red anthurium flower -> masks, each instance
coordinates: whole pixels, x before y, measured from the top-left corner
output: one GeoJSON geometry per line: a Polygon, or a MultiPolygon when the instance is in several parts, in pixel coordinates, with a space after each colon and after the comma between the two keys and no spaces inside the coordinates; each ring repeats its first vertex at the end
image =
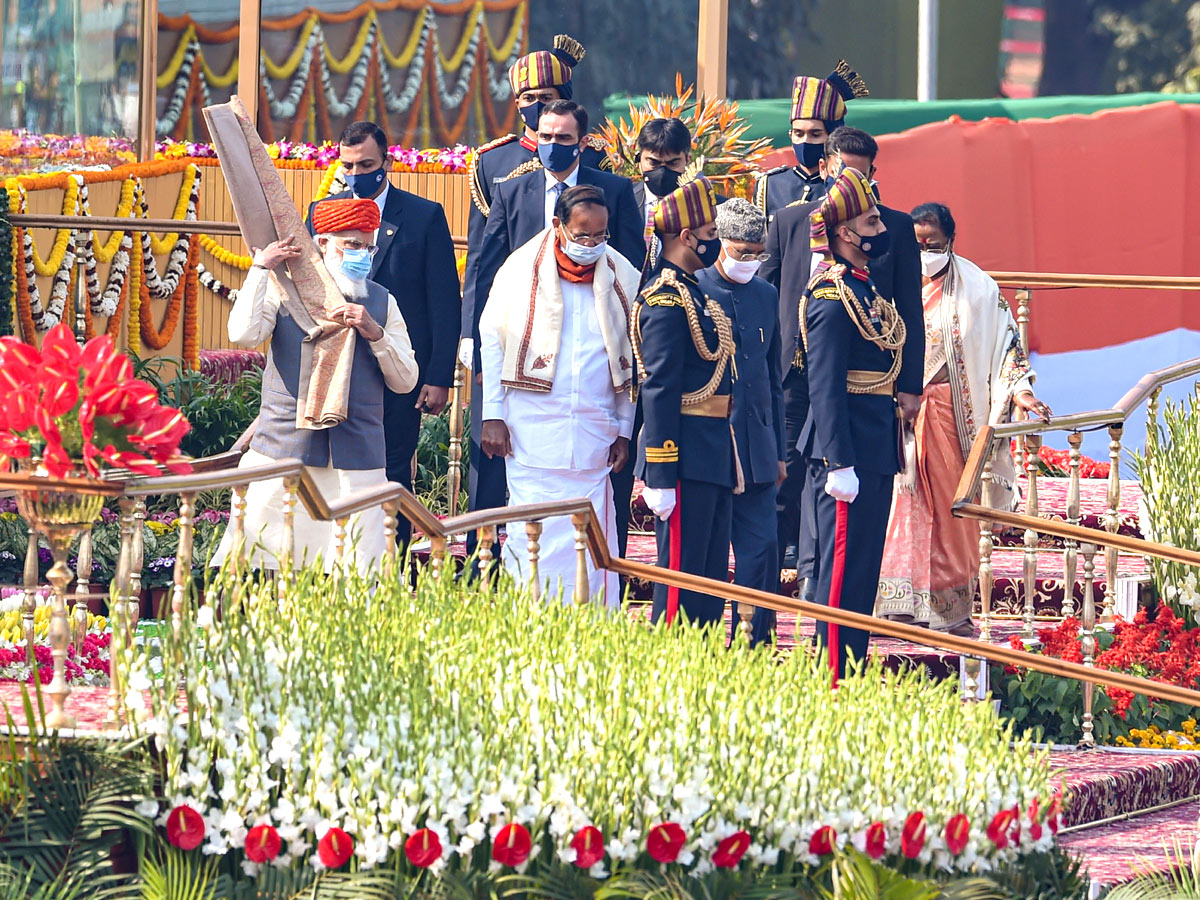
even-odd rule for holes
{"type": "Polygon", "coordinates": [[[410,863],[419,868],[427,868],[439,859],[442,853],[442,847],[439,836],[429,828],[423,828],[409,837],[405,844],[405,853],[410,863]]]}
{"type": "Polygon", "coordinates": [[[69,475],[73,467],[71,459],[60,443],[48,443],[43,451],[41,460],[50,476],[57,478],[64,478],[69,475]]]}
{"type": "Polygon", "coordinates": [[[42,364],[46,370],[59,374],[77,378],[81,356],[81,351],[73,333],[64,323],[60,323],[48,332],[42,343],[41,350],[42,364]]]}
{"type": "Polygon", "coordinates": [[[995,815],[986,830],[987,836],[998,849],[1005,849],[1009,843],[1008,832],[1011,824],[1012,810],[1002,810],[995,815]]]}
{"type": "Polygon", "coordinates": [[[647,850],[653,859],[661,863],[670,863],[676,860],[683,848],[686,838],[684,830],[676,823],[669,822],[656,825],[650,829],[647,838],[647,850]]]}
{"type": "Polygon", "coordinates": [[[111,339],[106,335],[102,335],[89,341],[84,347],[81,355],[80,366],[85,372],[85,388],[93,388],[105,381],[121,382],[132,377],[132,363],[125,355],[117,351],[111,339]]]}
{"type": "Polygon", "coordinates": [[[836,842],[836,830],[831,826],[823,826],[816,831],[810,838],[809,847],[810,852],[819,856],[827,855],[833,852],[836,842]]]}
{"type": "Polygon", "coordinates": [[[318,855],[321,862],[327,869],[338,869],[348,861],[353,853],[354,847],[353,839],[344,830],[332,826],[318,842],[318,855]]]}
{"type": "Polygon", "coordinates": [[[926,824],[923,812],[915,811],[908,816],[902,829],[901,844],[901,850],[906,858],[915,859],[920,853],[924,846],[926,837],[926,824]]]}
{"type": "Polygon", "coordinates": [[[492,855],[494,860],[504,865],[515,867],[520,865],[528,859],[532,845],[530,833],[524,826],[514,823],[509,823],[501,828],[493,842],[492,855]]]}
{"type": "Polygon", "coordinates": [[[952,817],[947,823],[944,836],[947,848],[954,855],[960,854],[965,848],[968,842],[970,829],[968,816],[960,813],[952,817]]]}
{"type": "Polygon", "coordinates": [[[599,829],[593,826],[586,826],[578,831],[572,840],[571,847],[576,851],[575,865],[581,868],[589,868],[602,860],[605,853],[603,836],[599,829]]]}
{"type": "Polygon", "coordinates": [[[168,840],[172,845],[184,850],[192,850],[201,844],[204,838],[205,828],[205,823],[201,814],[189,806],[181,805],[171,810],[168,816],[166,826],[168,840]]]}
{"type": "Polygon", "coordinates": [[[248,832],[245,843],[245,855],[251,862],[258,863],[270,862],[278,856],[281,848],[281,839],[276,829],[269,824],[264,823],[256,826],[248,832]]]}
{"type": "Polygon", "coordinates": [[[48,373],[43,382],[43,392],[42,403],[46,409],[48,415],[55,418],[64,415],[72,410],[79,398],[79,390],[77,380],[71,376],[63,376],[48,373]]]}
{"type": "Polygon", "coordinates": [[[1015,844],[1019,842],[1021,827],[1021,818],[1019,806],[1014,806],[1009,812],[1010,818],[1009,841],[1015,844]]]}
{"type": "Polygon", "coordinates": [[[750,846],[751,842],[750,834],[743,830],[739,831],[727,837],[720,842],[713,856],[713,864],[719,868],[731,868],[736,867],[750,846]]]}
{"type": "Polygon", "coordinates": [[[887,837],[886,828],[882,822],[875,822],[868,827],[865,836],[865,852],[872,859],[880,859],[886,851],[887,837]]]}
{"type": "Polygon", "coordinates": [[[37,397],[31,389],[23,388],[9,392],[4,402],[7,427],[15,431],[24,431],[34,426],[35,422],[34,418],[38,405],[37,397]]]}

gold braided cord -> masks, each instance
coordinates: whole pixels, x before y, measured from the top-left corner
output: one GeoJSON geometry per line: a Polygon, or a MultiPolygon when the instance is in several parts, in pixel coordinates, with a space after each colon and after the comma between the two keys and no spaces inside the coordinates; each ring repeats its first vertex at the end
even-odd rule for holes
{"type": "MultiPolygon", "coordinates": [[[[696,391],[684,393],[681,398],[681,406],[692,406],[702,402],[715,394],[736,349],[730,321],[716,301],[708,298],[704,309],[712,320],[717,330],[717,346],[711,350],[708,346],[701,327],[695,304],[689,301],[690,293],[686,285],[678,279],[673,270],[664,268],[656,280],[643,290],[642,296],[652,296],[665,284],[677,289],[683,301],[683,306],[693,343],[698,354],[702,359],[716,363],[713,374],[703,388],[696,391]]],[[[636,344],[635,351],[639,366],[645,371],[636,344]]],[[[640,342],[640,326],[636,332],[640,342]]],[[[736,362],[733,370],[736,377],[736,362]]],[[[637,307],[640,311],[641,303],[637,307]]]]}
{"type": "MultiPolygon", "coordinates": [[[[879,295],[872,284],[875,306],[879,310],[880,328],[876,330],[867,312],[854,294],[844,283],[845,266],[838,264],[821,274],[821,278],[832,281],[838,290],[842,304],[863,339],[892,353],[892,361],[888,371],[880,374],[880,378],[861,382],[847,380],[847,392],[853,394],[872,394],[879,388],[893,385],[897,379],[902,363],[902,350],[906,337],[906,326],[892,302],[879,295]]],[[[799,321],[804,349],[807,354],[809,344],[806,314],[810,294],[807,290],[801,298],[799,308],[799,321]]]]}

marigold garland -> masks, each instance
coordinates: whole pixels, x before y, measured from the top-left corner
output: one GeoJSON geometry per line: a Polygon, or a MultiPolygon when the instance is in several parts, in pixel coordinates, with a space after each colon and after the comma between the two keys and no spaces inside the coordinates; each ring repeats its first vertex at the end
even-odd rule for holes
{"type": "MultiPolygon", "coordinates": [[[[142,350],[140,332],[140,327],[142,300],[142,267],[139,254],[138,263],[131,262],[129,277],[129,286],[127,290],[129,306],[127,334],[127,344],[130,351],[135,354],[140,354],[142,350]]],[[[134,243],[140,243],[140,232],[133,232],[134,243]]]]}
{"type": "MultiPolygon", "coordinates": [[[[106,333],[114,342],[118,341],[132,282],[134,281],[134,274],[131,266],[131,271],[124,283],[118,298],[118,303],[113,315],[109,317],[106,327],[106,333]]],[[[134,350],[131,343],[129,349],[134,350]]]]}
{"type": "MultiPolygon", "coordinates": [[[[168,309],[161,328],[157,328],[153,325],[149,286],[144,278],[141,282],[141,289],[139,319],[142,342],[152,350],[163,350],[170,342],[178,325],[183,306],[187,283],[187,277],[181,277],[169,301],[168,309]]],[[[187,269],[193,269],[197,261],[198,242],[189,239],[188,248],[187,269]]]]}
{"type": "Polygon", "coordinates": [[[252,264],[252,256],[248,255],[243,256],[218,244],[215,239],[207,235],[199,235],[200,247],[222,264],[243,270],[248,270],[252,264]]]}
{"type": "Polygon", "coordinates": [[[198,298],[199,276],[199,254],[200,244],[197,235],[192,235],[189,247],[189,254],[185,277],[183,355],[185,366],[193,370],[199,370],[199,345],[198,322],[199,307],[198,298]]]}
{"type": "MultiPolygon", "coordinates": [[[[37,251],[36,246],[32,247],[34,270],[39,277],[51,277],[56,274],[63,264],[72,230],[65,228],[57,230],[50,254],[43,261],[37,251]]],[[[73,215],[77,212],[80,182],[74,178],[67,178],[64,185],[65,191],[61,214],[65,216],[73,215]]]]}

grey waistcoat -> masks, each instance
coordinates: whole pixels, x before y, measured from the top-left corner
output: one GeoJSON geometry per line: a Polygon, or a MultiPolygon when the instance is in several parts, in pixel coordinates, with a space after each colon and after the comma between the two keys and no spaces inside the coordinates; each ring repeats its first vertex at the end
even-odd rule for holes
{"type": "MultiPolygon", "coordinates": [[[[250,448],[272,458],[298,458],[306,465],[322,469],[330,464],[336,469],[355,470],[384,468],[386,463],[383,413],[385,382],[378,362],[367,341],[360,336],[356,337],[346,421],[328,430],[296,429],[298,385],[303,332],[281,306],[277,317],[264,371],[259,421],[250,448]]],[[[386,323],[389,299],[388,290],[368,280],[366,297],[360,301],[374,320],[382,326],[386,323]]]]}

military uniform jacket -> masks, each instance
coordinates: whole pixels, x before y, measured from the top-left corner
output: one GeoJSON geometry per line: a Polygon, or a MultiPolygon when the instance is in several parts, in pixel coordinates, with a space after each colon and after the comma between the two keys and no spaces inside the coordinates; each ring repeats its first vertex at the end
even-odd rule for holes
{"type": "Polygon", "coordinates": [[[632,334],[644,421],[636,473],[651,488],[675,488],[679,480],[695,480],[732,488],[736,485],[733,438],[728,417],[683,414],[686,394],[714,387],[714,397],[732,395],[732,367],[723,355],[732,349],[731,325],[717,303],[705,297],[695,278],[669,262],[660,260],[635,304],[632,322],[632,334]],[[718,360],[704,359],[695,344],[698,336],[709,351],[716,349],[718,360]],[[665,273],[683,287],[682,291],[662,279],[665,273]],[[727,350],[720,350],[724,331],[727,350]]]}
{"type": "MultiPolygon", "coordinates": [[[[887,475],[899,472],[898,441],[898,422],[894,397],[890,395],[850,393],[847,384],[849,370],[887,373],[893,362],[893,353],[864,338],[851,318],[834,281],[830,277],[814,284],[805,311],[810,408],[797,445],[809,459],[822,460],[831,470],[853,466],[858,470],[887,475]]],[[[881,301],[868,273],[837,259],[846,269],[843,283],[864,311],[881,301]]]]}
{"type": "MultiPolygon", "coordinates": [[[[492,202],[492,188],[495,183],[512,175],[518,168],[528,164],[525,172],[541,167],[536,149],[530,149],[513,133],[479,147],[473,159],[468,172],[472,203],[469,210],[468,229],[468,254],[463,289],[461,336],[471,337],[475,316],[474,303],[474,289],[483,235],[492,202]]],[[[580,157],[582,166],[594,168],[609,168],[603,143],[597,136],[588,135],[580,157]]]]}
{"type": "Polygon", "coordinates": [[[732,420],[739,460],[747,484],[775,483],[778,476],[778,462],[786,460],[783,389],[782,385],[779,320],[776,314],[778,303],[776,290],[763,279],[756,277],[744,284],[732,283],[723,277],[714,265],[695,273],[704,294],[718,301],[731,321],[736,347],[737,378],[733,384],[732,420]]]}
{"type": "Polygon", "coordinates": [[[806,203],[824,198],[826,191],[826,185],[819,174],[807,175],[795,166],[781,166],[764,172],[756,181],[755,196],[755,205],[761,209],[770,222],[780,210],[795,203],[806,203]]]}

